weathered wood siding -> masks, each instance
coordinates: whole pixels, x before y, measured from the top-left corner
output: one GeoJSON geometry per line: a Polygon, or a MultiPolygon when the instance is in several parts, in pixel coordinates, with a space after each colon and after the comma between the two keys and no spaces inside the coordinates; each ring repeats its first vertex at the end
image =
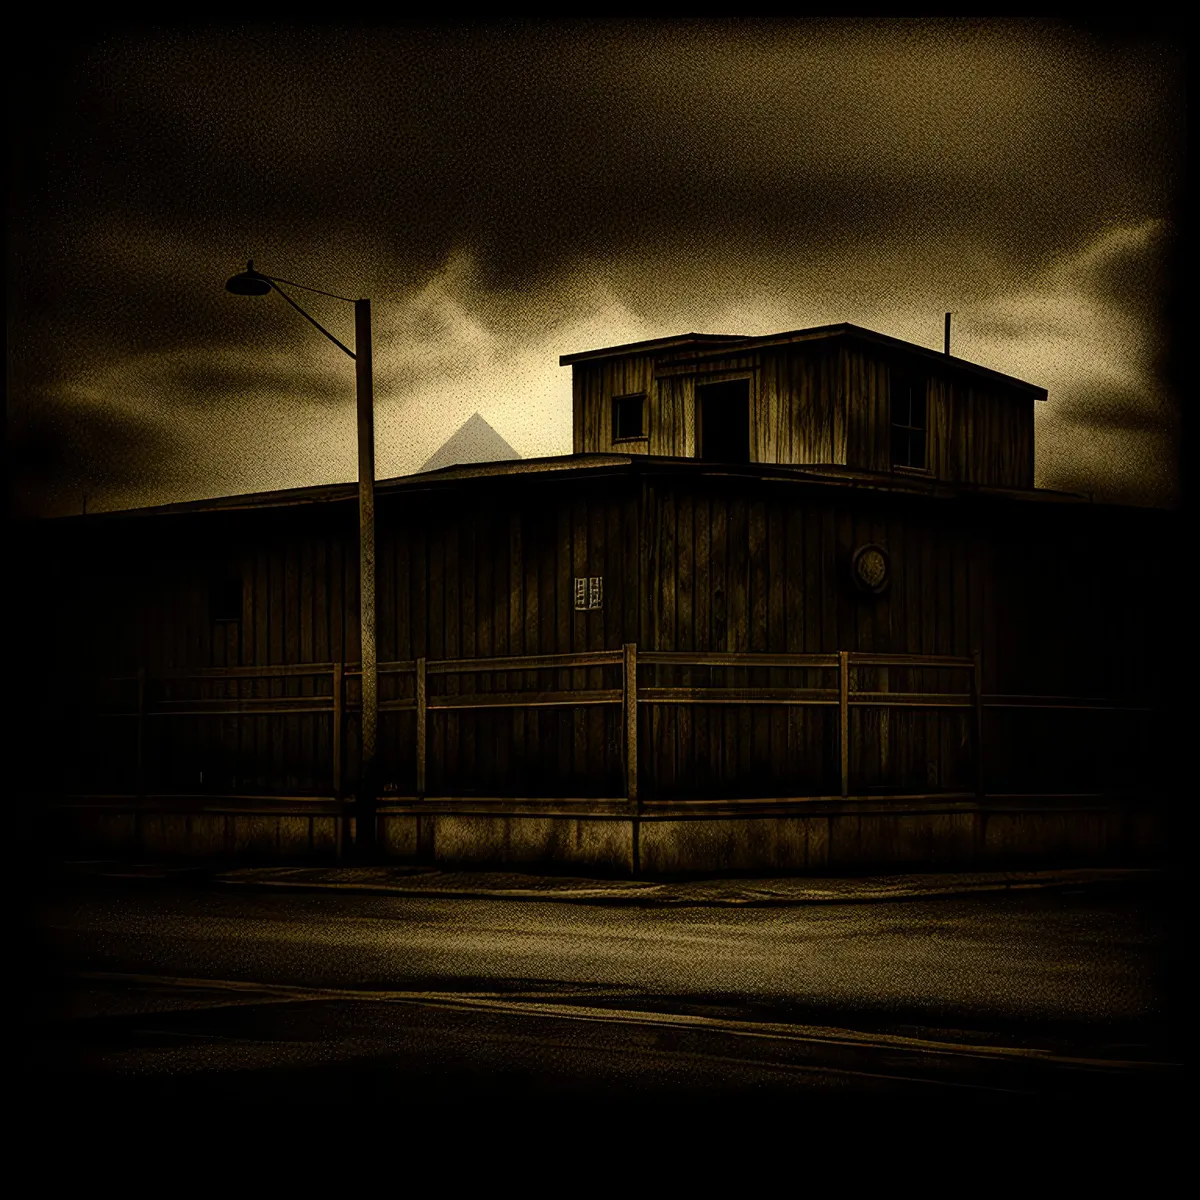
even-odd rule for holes
{"type": "MultiPolygon", "coordinates": [[[[1085,506],[1015,505],[845,493],[830,498],[790,485],[697,478],[655,482],[647,491],[644,619],[640,644],[649,649],[824,653],[840,650],[964,656],[981,653],[984,694],[1142,698],[1162,692],[1149,637],[1163,546],[1152,515],[1097,513],[1085,506]],[[880,597],[861,593],[850,580],[850,555],[866,542],[884,546],[891,560],[892,584],[880,597]]],[[[658,796],[833,794],[838,786],[835,708],[658,708],[644,715],[646,787],[658,796]]],[[[999,709],[986,712],[989,781],[997,790],[1017,792],[1046,787],[1083,793],[1133,783],[1147,764],[1152,718],[1139,714],[999,709]]],[[[852,709],[852,791],[972,791],[974,764],[969,711],[852,709]]],[[[660,686],[830,686],[831,675],[815,671],[658,669],[660,686]]],[[[853,685],[879,691],[969,691],[967,672],[857,667],[853,685]]]]}
{"type": "Polygon", "coordinates": [[[928,474],[946,482],[1026,489],[1033,487],[1034,447],[1034,401],[1026,394],[989,385],[950,367],[940,371],[935,364],[911,362],[850,345],[843,353],[844,393],[847,399],[848,442],[844,462],[848,467],[875,472],[891,472],[891,421],[889,397],[892,374],[898,371],[926,381],[928,474]]]}
{"type": "MultiPolygon", "coordinates": [[[[331,696],[332,676],[163,682],[164,674],[182,669],[359,661],[359,613],[356,508],[343,506],[112,521],[90,542],[75,585],[81,601],[62,616],[76,637],[61,646],[67,677],[126,675],[144,667],[159,700],[331,696]],[[228,574],[242,579],[242,620],[213,622],[208,609],[211,582],[228,574]]],[[[379,662],[617,649],[637,635],[637,574],[638,530],[634,492],[610,482],[547,488],[467,489],[380,499],[377,506],[377,644],[379,662]],[[603,576],[606,596],[600,610],[574,611],[574,577],[603,576]]],[[[618,795],[621,775],[615,709],[429,713],[430,793],[618,795]]],[[[242,716],[152,717],[144,770],[152,785],[165,790],[330,793],[333,717],[324,713],[242,716]]],[[[133,721],[112,716],[98,723],[84,704],[72,724],[81,752],[64,764],[70,785],[99,780],[116,791],[131,787],[133,721]]],[[[411,795],[415,786],[415,717],[411,711],[380,711],[380,766],[389,789],[411,795]]],[[[612,667],[586,671],[436,678],[435,691],[614,686],[612,667]]],[[[352,789],[358,755],[357,678],[348,679],[344,782],[352,789]]],[[[129,678],[89,697],[118,712],[134,709],[137,682],[129,678]]],[[[380,675],[380,704],[413,695],[411,673],[380,675]]]]}
{"type": "Polygon", "coordinates": [[[697,451],[695,390],[697,384],[743,378],[750,379],[751,423],[751,461],[775,461],[763,456],[769,443],[767,431],[775,406],[760,389],[759,356],[727,356],[715,361],[679,361],[679,357],[638,355],[574,365],[575,431],[575,453],[624,453],[668,457],[695,457],[697,451]],[[646,394],[645,439],[613,441],[612,434],[612,398],[632,394],[646,394]]]}
{"type": "Polygon", "coordinates": [[[923,356],[900,356],[848,338],[768,347],[756,352],[664,352],[656,356],[646,353],[578,363],[573,368],[575,453],[614,452],[680,457],[696,456],[696,383],[742,378],[751,380],[751,462],[787,464],[838,464],[870,472],[891,472],[890,379],[897,369],[927,380],[928,474],[946,482],[1014,488],[1032,488],[1034,458],[1033,401],[1027,392],[991,384],[948,363],[945,368],[923,356]],[[612,398],[637,392],[647,395],[645,440],[612,442],[612,398]]]}
{"type": "Polygon", "coordinates": [[[762,351],[759,378],[759,403],[754,414],[752,444],[756,450],[756,462],[788,464],[841,464],[846,462],[846,390],[841,349],[825,347],[779,347],[762,351]]]}
{"type": "Polygon", "coordinates": [[[647,443],[650,453],[658,456],[695,457],[696,451],[695,376],[678,375],[656,379],[649,408],[650,420],[647,443]]]}
{"type": "MultiPolygon", "coordinates": [[[[663,401],[668,407],[664,412],[659,409],[659,399],[653,387],[653,358],[643,354],[579,363],[572,368],[573,407],[573,453],[600,453],[613,451],[612,400],[615,396],[645,394],[648,402],[643,416],[648,431],[660,430],[668,440],[666,444],[676,444],[682,436],[682,416],[674,406],[675,398],[669,395],[663,401]]],[[[665,444],[657,440],[653,449],[647,441],[621,441],[618,445],[620,453],[647,454],[682,453],[661,448],[665,444]]]]}
{"type": "MultiPolygon", "coordinates": [[[[331,677],[188,681],[163,679],[169,672],[211,667],[251,667],[358,660],[358,588],[353,513],[332,514],[319,508],[304,513],[268,511],[110,521],[87,543],[80,566],[81,602],[71,623],[79,633],[66,668],[72,676],[119,674],[128,678],[104,699],[111,710],[129,712],[136,704],[136,684],[127,677],[141,666],[148,676],[152,702],[331,695],[331,677]],[[212,582],[226,576],[242,580],[242,618],[235,623],[211,620],[209,597],[212,582]]],[[[242,716],[155,716],[147,722],[145,777],[150,784],[166,790],[309,793],[330,793],[332,718],[315,713],[242,716]]],[[[96,723],[81,712],[80,741],[86,750],[65,766],[82,775],[104,770],[106,783],[118,790],[132,786],[128,756],[115,750],[132,736],[133,722],[115,716],[96,723]]]]}
{"type": "MultiPolygon", "coordinates": [[[[393,500],[384,513],[379,562],[380,660],[471,658],[618,649],[636,636],[638,580],[637,500],[627,481],[544,487],[488,486],[393,500]],[[602,576],[605,602],[599,610],[575,611],[573,578],[602,576]]],[[[429,713],[430,795],[620,795],[619,709],[593,708],[429,713]]],[[[452,691],[620,687],[615,667],[583,670],[436,677],[431,689],[452,691]]],[[[398,762],[397,791],[412,792],[411,766],[398,762]]]]}
{"type": "MultiPolygon", "coordinates": [[[[983,692],[1143,699],[1163,694],[1163,660],[1150,641],[1167,600],[1165,517],[1154,514],[982,497],[951,500],[775,481],[679,465],[648,463],[601,478],[493,479],[379,497],[378,622],[380,662],[608,650],[635,641],[644,650],[795,652],[872,651],[983,657],[983,692]],[[849,556],[870,541],[890,554],[892,585],[879,597],[857,592],[849,577],[849,556]],[[604,607],[575,612],[572,583],[577,576],[604,577],[604,607]]],[[[128,713],[136,706],[136,670],[144,667],[157,699],[329,696],[331,676],[177,682],[161,678],[170,669],[345,662],[358,659],[356,508],[343,504],[99,521],[60,540],[45,602],[52,719],[70,750],[47,759],[44,771],[69,790],[130,791],[136,725],[126,717],[95,718],[97,704],[128,713]],[[214,624],[207,609],[210,584],[224,573],[243,578],[242,621],[214,624]],[[115,673],[120,684],[86,682],[115,673]]],[[[835,708],[641,706],[641,774],[644,797],[829,795],[839,790],[835,708]]],[[[429,712],[429,795],[614,797],[623,794],[619,707],[429,712]]],[[[241,716],[158,716],[147,721],[147,786],[166,791],[329,795],[332,784],[332,717],[321,713],[241,716]]],[[[1123,713],[1000,709],[985,712],[988,789],[1002,794],[1052,788],[1074,793],[1145,784],[1153,719],[1123,713]]],[[[974,785],[969,711],[852,709],[852,792],[972,792],[974,785]]],[[[830,675],[814,671],[647,668],[644,686],[827,687],[830,675]]],[[[616,669],[431,677],[431,691],[619,687],[616,669]]],[[[381,766],[392,793],[411,796],[415,786],[414,715],[406,710],[381,713],[381,766]]],[[[860,667],[853,682],[870,691],[967,690],[967,677],[943,672],[860,667]]],[[[352,790],[358,753],[356,716],[346,721],[344,786],[352,790]]],[[[381,701],[412,695],[412,675],[383,675],[381,701]]]]}

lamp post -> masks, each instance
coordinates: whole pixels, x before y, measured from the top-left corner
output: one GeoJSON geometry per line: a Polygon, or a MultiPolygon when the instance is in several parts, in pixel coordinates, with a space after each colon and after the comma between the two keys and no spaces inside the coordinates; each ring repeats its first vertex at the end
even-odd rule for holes
{"type": "Polygon", "coordinates": [[[374,425],[370,300],[355,300],[257,272],[251,260],[245,270],[228,279],[225,289],[236,295],[259,296],[275,291],[355,362],[356,381],[359,496],[360,637],[361,641],[361,767],[356,809],[355,851],[365,856],[374,849],[377,786],[376,765],[378,710],[375,612],[374,425]],[[355,313],[355,350],[351,350],[329,332],[278,286],[282,283],[353,304],[355,313]]]}

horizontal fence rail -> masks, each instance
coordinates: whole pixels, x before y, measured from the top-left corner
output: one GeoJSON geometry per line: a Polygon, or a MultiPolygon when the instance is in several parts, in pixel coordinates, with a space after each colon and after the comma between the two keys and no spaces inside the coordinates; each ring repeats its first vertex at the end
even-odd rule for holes
{"type": "MultiPolygon", "coordinates": [[[[434,711],[621,706],[625,793],[632,807],[638,804],[638,706],[767,706],[836,708],[838,712],[838,751],[842,797],[850,796],[850,709],[971,709],[977,795],[984,796],[983,710],[989,709],[1032,709],[1152,713],[1156,706],[1130,700],[1088,697],[982,694],[980,658],[842,651],[828,654],[683,651],[641,651],[631,642],[620,650],[520,656],[403,660],[378,664],[379,676],[412,677],[412,694],[380,700],[381,712],[416,712],[416,795],[426,793],[428,739],[427,713],[434,711]],[[638,667],[751,671],[818,671],[831,676],[829,686],[649,686],[639,682],[638,667]],[[429,692],[430,679],[503,674],[567,673],[620,667],[620,687],[559,683],[555,687],[484,688],[429,692]],[[894,691],[856,686],[854,670],[866,667],[965,673],[965,688],[952,691],[894,691]]],[[[171,668],[151,677],[145,672],[101,677],[108,684],[136,684],[137,706],[90,711],[88,716],[137,720],[137,785],[142,795],[146,721],[183,716],[255,717],[272,715],[331,714],[333,795],[341,797],[345,719],[360,708],[347,694],[346,680],[361,676],[360,664],[330,662],[243,667],[171,668]],[[192,697],[151,696],[151,684],[277,681],[294,679],[329,680],[329,692],[315,695],[192,697]]]]}
{"type": "Polygon", "coordinates": [[[752,652],[686,652],[639,651],[639,662],[650,665],[667,665],[713,667],[800,668],[835,669],[839,667],[838,655],[793,653],[776,654],[752,652]]]}

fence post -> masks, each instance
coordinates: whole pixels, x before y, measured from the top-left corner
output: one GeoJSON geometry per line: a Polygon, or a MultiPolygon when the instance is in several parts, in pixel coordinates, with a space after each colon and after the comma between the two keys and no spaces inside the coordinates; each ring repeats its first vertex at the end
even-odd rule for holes
{"type": "MultiPolygon", "coordinates": [[[[891,747],[890,743],[891,727],[891,706],[884,706],[880,712],[879,720],[880,740],[880,759],[884,782],[891,780],[891,747]]],[[[890,669],[886,666],[877,668],[877,690],[881,693],[886,693],[890,691],[890,669]]]]}
{"type": "Polygon", "coordinates": [[[637,702],[637,643],[625,643],[624,647],[623,676],[623,702],[626,793],[631,808],[636,812],[638,805],[638,745],[637,702]]]}
{"type": "Polygon", "coordinates": [[[841,793],[844,798],[849,796],[849,652],[839,650],[839,736],[840,758],[841,793]]]}
{"type": "Polygon", "coordinates": [[[426,725],[427,719],[427,702],[426,659],[422,657],[416,660],[415,677],[416,743],[416,790],[418,799],[423,799],[426,793],[427,743],[426,725]]]}
{"type": "Polygon", "coordinates": [[[144,667],[139,667],[137,673],[137,717],[135,783],[136,793],[139,799],[143,798],[145,785],[144,776],[145,709],[146,691],[146,671],[144,667]]]}
{"type": "Polygon", "coordinates": [[[145,783],[145,772],[144,768],[145,748],[146,669],[139,666],[137,674],[137,718],[135,783],[136,793],[133,836],[135,853],[142,853],[144,831],[145,783]]]}
{"type": "Polygon", "coordinates": [[[333,792],[337,807],[336,828],[336,854],[339,859],[343,856],[345,837],[345,819],[343,789],[343,761],[344,691],[344,664],[338,661],[333,667],[332,694],[333,698],[332,759],[333,792]]]}
{"type": "Polygon", "coordinates": [[[637,643],[625,643],[623,647],[622,704],[624,739],[625,778],[627,801],[631,819],[631,873],[636,878],[640,873],[640,829],[638,787],[638,722],[637,699],[637,643]]]}
{"type": "Polygon", "coordinates": [[[976,776],[976,797],[979,802],[985,798],[984,763],[983,716],[981,662],[981,653],[977,650],[972,653],[973,663],[972,679],[973,683],[975,758],[976,776]]]}

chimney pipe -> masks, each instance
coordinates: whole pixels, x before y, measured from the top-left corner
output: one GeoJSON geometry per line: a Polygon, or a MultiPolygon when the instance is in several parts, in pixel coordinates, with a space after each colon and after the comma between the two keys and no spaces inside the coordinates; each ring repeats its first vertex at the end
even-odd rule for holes
{"type": "Polygon", "coordinates": [[[945,355],[950,355],[951,318],[951,313],[947,312],[945,315],[944,350],[945,355]]]}

